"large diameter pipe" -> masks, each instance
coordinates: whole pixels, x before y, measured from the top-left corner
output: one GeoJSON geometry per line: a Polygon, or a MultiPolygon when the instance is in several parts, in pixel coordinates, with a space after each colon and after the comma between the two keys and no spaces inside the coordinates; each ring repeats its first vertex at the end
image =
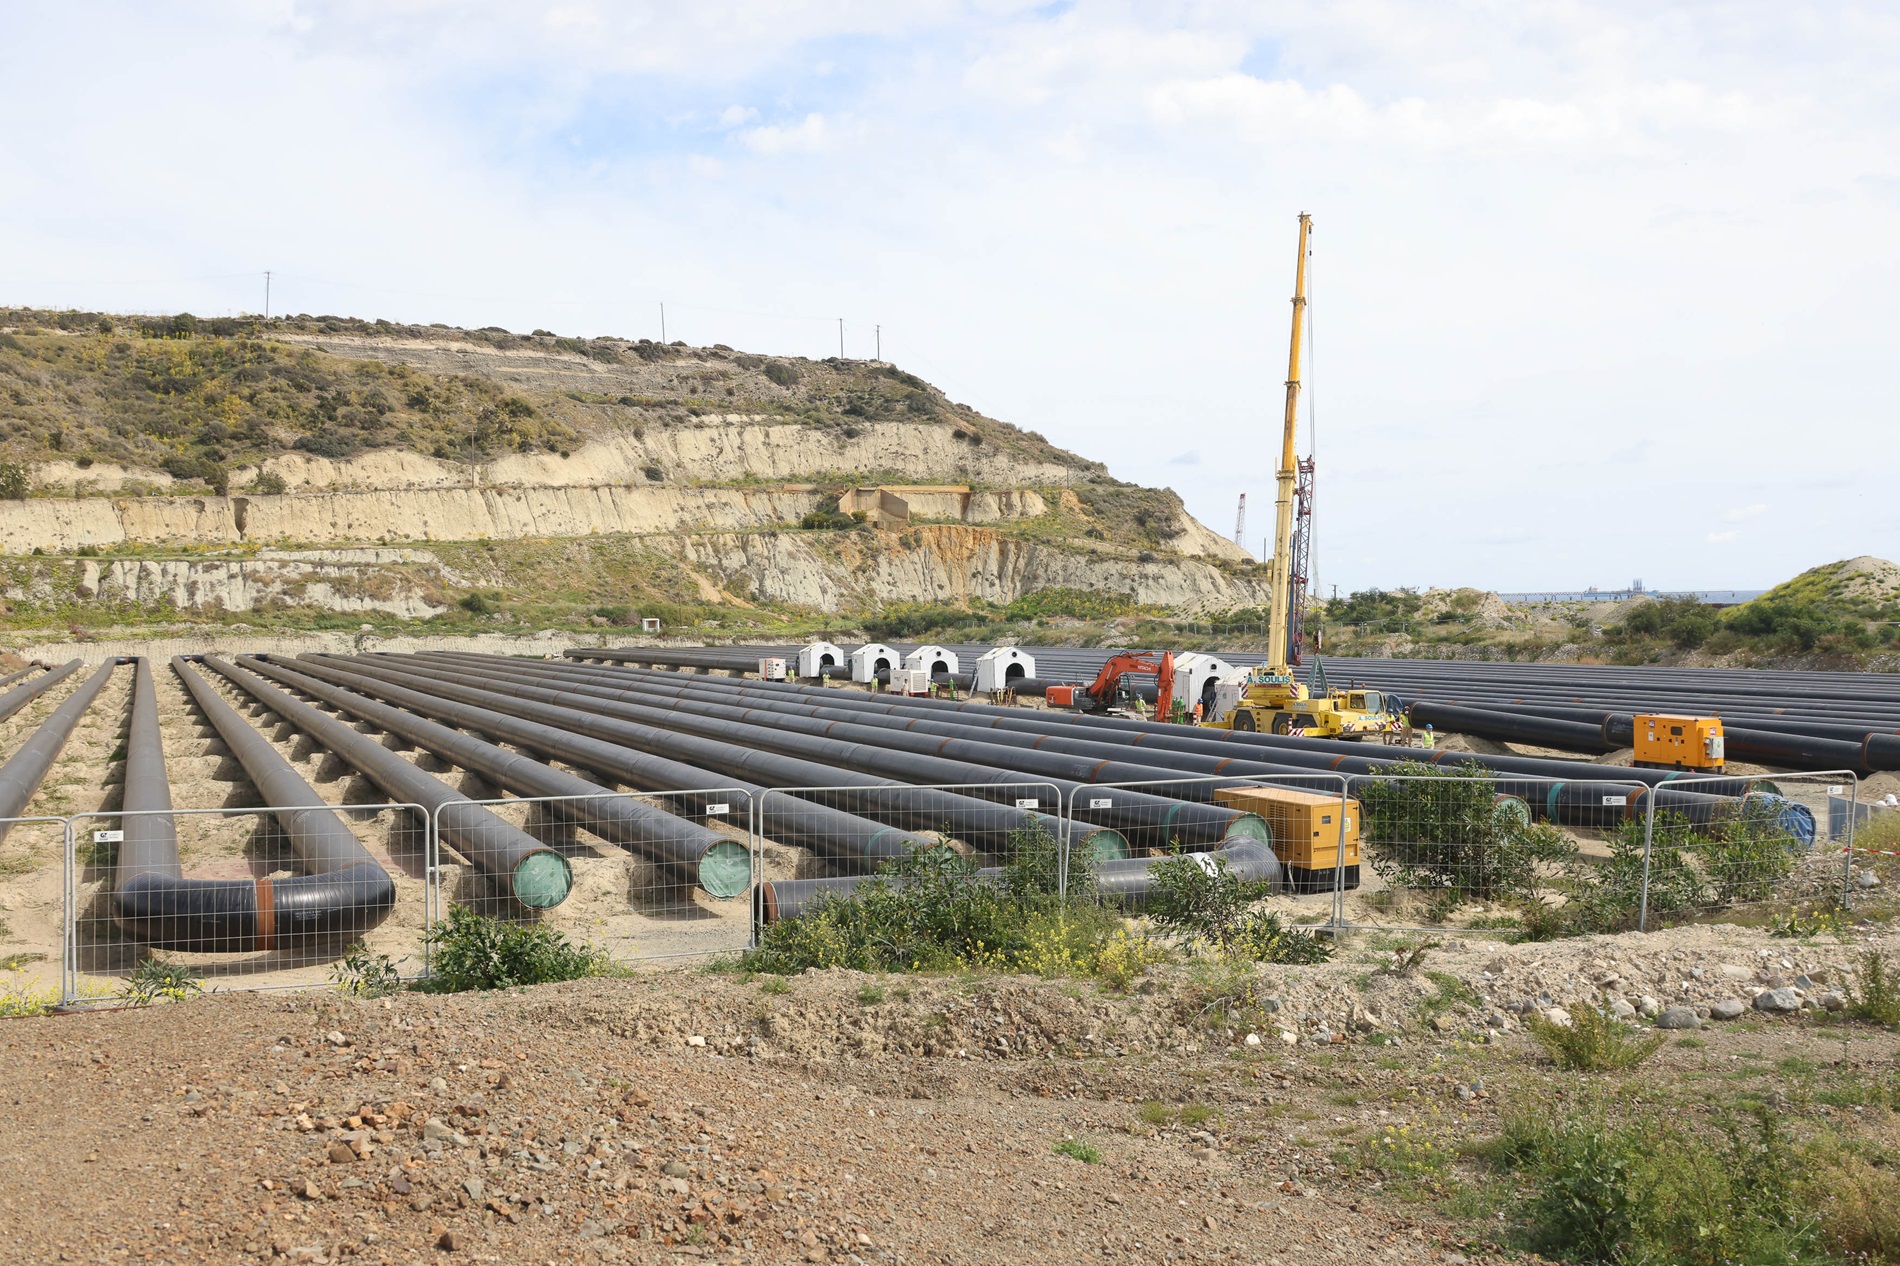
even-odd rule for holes
{"type": "MultiPolygon", "coordinates": [[[[1128,842],[1118,831],[1090,824],[1066,825],[1058,815],[998,805],[996,801],[930,787],[924,787],[831,764],[745,746],[745,728],[735,723],[699,718],[689,731],[663,726],[680,724],[679,713],[628,708],[604,714],[629,721],[629,727],[615,730],[615,741],[655,754],[670,753],[729,776],[753,780],[767,787],[790,789],[787,794],[914,831],[940,831],[981,850],[998,854],[1010,848],[1010,836],[1028,821],[1058,840],[1067,828],[1072,846],[1086,848],[1096,858],[1109,859],[1129,856],[1128,842]]],[[[535,690],[524,682],[499,680],[492,659],[474,664],[486,688],[548,703],[571,696],[551,690],[535,690]]],[[[557,680],[531,674],[532,661],[509,665],[511,671],[534,680],[557,680]]],[[[466,681],[469,672],[453,673],[436,678],[446,682],[466,681]]],[[[444,660],[452,668],[466,661],[444,660]]],[[[401,662],[377,657],[375,663],[401,662]]]]}
{"type": "MultiPolygon", "coordinates": [[[[382,923],[393,908],[397,894],[393,878],[377,863],[337,814],[270,743],[248,723],[181,657],[173,657],[172,666],[205,717],[238,762],[287,837],[305,873],[288,879],[258,881],[253,887],[249,947],[261,950],[298,946],[330,938],[357,939],[382,923]]],[[[177,897],[199,895],[196,888],[177,897]]]]}
{"type": "MultiPolygon", "coordinates": [[[[84,713],[88,710],[109,679],[117,661],[109,659],[76,691],[59,705],[0,768],[0,840],[10,831],[14,819],[22,816],[51,766],[63,749],[84,713]]],[[[30,690],[45,684],[43,680],[23,689],[30,690]]],[[[80,661],[75,660],[67,668],[75,668],[80,661]]]]}
{"type": "MultiPolygon", "coordinates": [[[[902,876],[870,875],[772,881],[762,885],[759,906],[761,920],[768,925],[800,916],[823,899],[848,899],[866,884],[880,882],[899,888],[909,882],[902,876]]],[[[1153,868],[1167,858],[1128,858],[1097,863],[1092,870],[1097,895],[1129,908],[1141,908],[1153,895],[1153,868]]],[[[1234,839],[1218,850],[1177,855],[1210,869],[1218,862],[1243,881],[1279,885],[1284,871],[1272,848],[1258,841],[1234,839]]],[[[979,879],[997,883],[1004,874],[1003,868],[987,868],[977,871],[979,879]]]]}
{"type": "MultiPolygon", "coordinates": [[[[756,724],[747,741],[752,745],[795,753],[813,746],[808,739],[831,740],[820,746],[851,766],[922,783],[991,784],[1007,795],[1007,785],[1027,780],[1047,782],[1072,798],[1095,783],[1162,779],[1171,771],[1047,756],[1002,745],[932,739],[883,728],[781,716],[707,704],[693,712],[756,724]]],[[[1174,797],[1185,784],[1209,799],[1212,795],[1198,784],[1189,783],[1115,792],[1107,807],[1074,810],[1077,817],[1114,827],[1134,843],[1215,844],[1234,834],[1265,841],[1268,829],[1259,816],[1174,797]]],[[[437,680],[411,668],[405,673],[366,659],[345,661],[372,675],[382,673],[398,680],[437,680]]],[[[688,725],[685,718],[662,722],[677,727],[688,725]]]]}
{"type": "MultiPolygon", "coordinates": [[[[888,724],[925,728],[932,733],[956,733],[955,725],[1029,727],[1020,740],[1036,747],[1084,755],[1115,754],[1123,749],[1090,739],[1142,745],[1145,760],[1179,771],[1301,786],[1311,791],[1314,773],[1345,775],[1348,788],[1355,791],[1362,780],[1392,774],[1400,761],[1356,755],[1331,756],[1292,749],[1248,747],[1225,742],[1202,743],[1144,731],[1050,727],[1026,717],[909,709],[903,705],[862,701],[846,706],[889,711],[888,724]],[[1085,741],[1061,736],[1086,733],[1085,741]],[[948,715],[959,719],[948,723],[936,719],[948,715]]],[[[1596,767],[1552,762],[1573,775],[1573,779],[1523,779],[1492,773],[1499,790],[1536,806],[1537,815],[1575,826],[1604,827],[1643,814],[1649,787],[1624,780],[1582,779],[1596,767]],[[1561,796],[1554,791],[1567,785],[1574,790],[1561,796]]],[[[696,679],[665,684],[648,682],[573,685],[573,693],[620,697],[651,696],[694,703],[696,712],[708,708],[704,700],[727,698],[795,714],[853,715],[857,713],[791,702],[782,693],[760,693],[761,683],[696,679]]],[[[1663,790],[1657,802],[1703,825],[1733,809],[1733,801],[1700,792],[1663,790]]],[[[841,692],[819,692],[798,696],[842,702],[841,692]]],[[[1164,729],[1190,734],[1223,734],[1173,725],[1164,729]]],[[[1365,750],[1352,745],[1339,745],[1354,753],[1365,750]]],[[[1746,791],[1746,784],[1737,781],[1734,791],[1746,791]]]]}
{"type": "MultiPolygon", "coordinates": [[[[395,683],[385,687],[380,669],[355,674],[354,687],[400,702],[391,689],[424,696],[406,703],[447,720],[488,730],[537,752],[586,767],[652,791],[692,790],[728,787],[745,792],[757,807],[762,831],[769,835],[803,835],[820,850],[864,864],[891,860],[938,847],[937,841],[863,817],[788,797],[769,797],[764,786],[721,777],[695,765],[638,751],[628,743],[638,737],[612,721],[565,708],[523,705],[518,698],[423,677],[392,674],[395,683]]],[[[356,668],[368,670],[370,665],[345,660],[356,668]]]]}
{"type": "Polygon", "coordinates": [[[565,900],[572,886],[571,866],[561,854],[349,726],[297,700],[217,656],[205,656],[204,663],[374,783],[395,801],[419,805],[433,813],[441,839],[525,906],[536,909],[552,908],[565,900]]]}
{"type": "Polygon", "coordinates": [[[6,720],[44,693],[70,676],[83,665],[83,661],[76,658],[52,670],[43,676],[0,696],[0,721],[6,720]]]}
{"type": "MultiPolygon", "coordinates": [[[[714,831],[544,763],[339,686],[337,675],[347,684],[352,678],[312,664],[306,672],[292,671],[275,662],[245,656],[243,666],[395,734],[520,796],[567,797],[555,807],[601,838],[651,861],[679,884],[699,886],[711,896],[723,899],[739,896],[750,883],[751,859],[748,848],[714,831]]],[[[417,707],[429,707],[428,697],[408,691],[417,707]]]]}

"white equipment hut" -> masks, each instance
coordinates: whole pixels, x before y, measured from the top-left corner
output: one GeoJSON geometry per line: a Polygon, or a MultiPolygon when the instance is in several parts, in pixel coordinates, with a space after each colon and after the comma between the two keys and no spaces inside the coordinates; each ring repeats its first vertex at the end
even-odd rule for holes
{"type": "Polygon", "coordinates": [[[973,689],[978,692],[990,692],[1008,689],[1017,680],[1034,677],[1036,671],[1034,658],[1017,647],[996,647],[980,656],[976,663],[973,689]]]}
{"type": "Polygon", "coordinates": [[[878,643],[870,643],[861,646],[849,654],[851,680],[856,683],[870,683],[876,681],[880,673],[892,673],[902,666],[902,657],[893,647],[878,643]]]}

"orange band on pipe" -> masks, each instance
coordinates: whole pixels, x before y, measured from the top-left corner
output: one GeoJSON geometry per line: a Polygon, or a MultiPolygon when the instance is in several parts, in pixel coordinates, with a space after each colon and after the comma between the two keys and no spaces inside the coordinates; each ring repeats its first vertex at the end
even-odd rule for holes
{"type": "Polygon", "coordinates": [[[257,914],[255,948],[262,951],[275,950],[274,889],[271,880],[266,878],[255,881],[257,914]]]}

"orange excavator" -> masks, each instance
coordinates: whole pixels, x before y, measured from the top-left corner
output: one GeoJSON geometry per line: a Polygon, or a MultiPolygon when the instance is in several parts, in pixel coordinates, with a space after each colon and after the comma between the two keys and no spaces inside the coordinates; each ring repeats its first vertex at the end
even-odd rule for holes
{"type": "Polygon", "coordinates": [[[1135,697],[1132,690],[1124,690],[1122,677],[1128,674],[1153,674],[1157,679],[1156,717],[1165,720],[1172,715],[1174,676],[1174,658],[1171,652],[1122,652],[1111,657],[1103,666],[1094,682],[1088,686],[1049,686],[1044,696],[1051,707],[1067,707],[1086,712],[1107,710],[1135,697]]]}

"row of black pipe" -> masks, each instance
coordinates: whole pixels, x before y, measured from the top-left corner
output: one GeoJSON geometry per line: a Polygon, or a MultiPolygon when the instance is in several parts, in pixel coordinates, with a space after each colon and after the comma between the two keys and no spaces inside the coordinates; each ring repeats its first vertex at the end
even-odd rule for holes
{"type": "MultiPolygon", "coordinates": [[[[1598,755],[1630,746],[1639,712],[1721,716],[1730,758],[1792,770],[1900,771],[1900,677],[1875,673],[1820,673],[1484,662],[1329,658],[1323,661],[1326,684],[1335,689],[1356,684],[1376,688],[1407,702],[1413,726],[1457,731],[1504,742],[1521,742],[1598,755]]],[[[795,658],[797,647],[608,648],[588,653],[622,662],[705,671],[754,672],[762,655],[795,658]]],[[[1051,685],[1091,682],[1112,650],[1031,647],[1037,674],[1011,683],[1020,695],[1041,695],[1051,685]]],[[[941,674],[937,680],[967,691],[974,679],[967,665],[987,647],[948,646],[964,661],[956,674],[941,674]]],[[[1264,662],[1260,654],[1215,652],[1218,658],[1240,669],[1264,662]]],[[[1135,675],[1127,684],[1151,703],[1156,695],[1152,679],[1135,675]]],[[[1318,686],[1318,663],[1310,660],[1300,671],[1318,686]]],[[[829,676],[848,676],[848,667],[832,667],[829,676]]],[[[908,643],[892,645],[901,654],[917,648],[908,643]]]]}

